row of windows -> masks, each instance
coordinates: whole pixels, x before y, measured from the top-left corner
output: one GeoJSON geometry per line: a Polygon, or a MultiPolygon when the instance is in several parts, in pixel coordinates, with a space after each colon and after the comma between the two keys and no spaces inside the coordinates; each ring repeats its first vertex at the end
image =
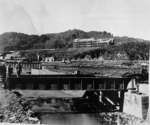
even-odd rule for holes
{"type": "Polygon", "coordinates": [[[74,47],[99,47],[104,44],[109,44],[107,43],[98,43],[96,44],[74,44],[74,47]]]}
{"type": "MultiPolygon", "coordinates": [[[[42,90],[46,90],[47,88],[45,84],[39,84],[37,88],[36,89],[42,90]]],[[[57,85],[58,84],[51,84],[49,87],[50,90],[58,90],[59,89],[57,85]]],[[[34,88],[33,84],[27,84],[25,88],[23,89],[33,90],[34,88]]],[[[69,90],[70,88],[69,84],[63,84],[62,89],[65,90],[69,90]]],[[[74,86],[74,90],[81,90],[81,84],[75,84],[74,86]]],[[[21,84],[16,84],[16,85],[14,89],[22,89],[22,88],[21,84]]],[[[87,87],[84,89],[93,89],[93,85],[91,84],[87,84],[87,87]]]]}
{"type": "MultiPolygon", "coordinates": [[[[113,85],[115,84],[111,84],[108,86],[106,88],[104,84],[99,84],[97,89],[124,89],[123,84],[120,84],[117,88],[113,85]]],[[[38,88],[35,89],[39,90],[48,90],[46,89],[53,90],[59,90],[58,86],[56,85],[58,84],[51,84],[50,88],[48,88],[44,85],[46,84],[39,84],[38,88]]],[[[33,87],[33,84],[27,84],[27,86],[23,89],[32,90],[36,88],[33,87]]],[[[82,88],[81,89],[81,84],[75,84],[74,88],[71,89],[72,90],[81,90],[82,88]]],[[[62,90],[70,90],[70,87],[69,84],[63,84],[62,90]]],[[[88,89],[86,90],[94,89],[93,86],[93,84],[86,84],[88,85],[84,88],[82,89],[88,89]]],[[[18,90],[22,89],[21,84],[16,84],[15,88],[14,89],[18,90]]]]}

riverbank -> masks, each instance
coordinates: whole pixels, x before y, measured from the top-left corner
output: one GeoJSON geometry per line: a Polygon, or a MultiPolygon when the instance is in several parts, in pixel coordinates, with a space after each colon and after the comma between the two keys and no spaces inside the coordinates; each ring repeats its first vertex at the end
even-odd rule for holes
{"type": "Polygon", "coordinates": [[[31,109],[32,108],[27,105],[23,103],[22,102],[21,98],[17,96],[17,95],[12,92],[13,91],[3,89],[2,81],[1,80],[0,89],[0,122],[9,123],[18,123],[35,124],[40,124],[40,121],[36,115],[31,109]]]}
{"type": "Polygon", "coordinates": [[[150,120],[149,122],[148,120],[139,118],[132,115],[129,115],[125,113],[121,112],[101,112],[103,113],[96,114],[96,116],[102,124],[103,125],[148,125],[150,124],[150,120]]]}

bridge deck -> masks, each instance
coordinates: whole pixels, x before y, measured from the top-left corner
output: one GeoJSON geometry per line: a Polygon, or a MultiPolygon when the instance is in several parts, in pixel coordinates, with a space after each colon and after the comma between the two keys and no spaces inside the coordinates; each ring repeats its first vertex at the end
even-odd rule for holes
{"type": "Polygon", "coordinates": [[[13,76],[14,77],[8,77],[7,86],[8,89],[19,89],[40,90],[126,90],[126,88],[131,78],[107,78],[95,77],[87,76],[63,75],[25,75],[18,78],[13,76]]]}

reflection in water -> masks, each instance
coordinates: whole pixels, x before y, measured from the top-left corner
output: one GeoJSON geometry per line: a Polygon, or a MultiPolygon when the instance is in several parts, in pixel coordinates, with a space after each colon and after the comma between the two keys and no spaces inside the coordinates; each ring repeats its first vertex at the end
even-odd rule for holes
{"type": "Polygon", "coordinates": [[[100,122],[96,119],[97,118],[93,116],[95,115],[89,114],[42,114],[41,113],[40,118],[42,122],[42,124],[47,124],[62,125],[100,125],[100,122]]]}
{"type": "MultiPolygon", "coordinates": [[[[63,125],[100,125],[100,122],[96,119],[96,115],[94,113],[86,114],[82,114],[78,113],[72,114],[77,111],[78,111],[75,107],[76,107],[75,100],[70,99],[65,99],[57,98],[59,99],[52,98],[50,99],[42,100],[44,101],[41,106],[35,105],[33,106],[32,110],[34,111],[38,111],[40,120],[41,120],[42,124],[46,124],[63,125]],[[74,110],[71,108],[73,105],[74,103],[75,108],[74,110]],[[50,114],[49,114],[44,111],[50,112],[50,114]],[[50,103],[44,102],[48,100],[48,101],[50,103]],[[68,112],[72,112],[73,113],[68,113],[68,112]],[[40,112],[42,113],[39,113],[40,112]]],[[[78,100],[79,101],[81,102],[81,106],[83,103],[81,101],[81,99],[78,100]]],[[[85,107],[84,107],[85,109],[87,108],[85,107]]],[[[77,102],[77,98],[76,100],[77,102]]],[[[37,104],[39,104],[38,102],[37,104]]]]}

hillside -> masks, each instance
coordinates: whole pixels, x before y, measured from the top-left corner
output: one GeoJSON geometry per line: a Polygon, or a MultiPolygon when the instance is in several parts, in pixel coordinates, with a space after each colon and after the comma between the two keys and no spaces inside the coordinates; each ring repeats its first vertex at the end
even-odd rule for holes
{"type": "Polygon", "coordinates": [[[90,38],[92,37],[97,38],[112,37],[111,33],[103,32],[95,32],[97,31],[86,32],[79,30],[73,29],[75,30],[69,30],[64,32],[52,34],[44,34],[40,36],[36,35],[29,35],[21,33],[11,32],[0,35],[0,51],[7,50],[18,50],[35,49],[42,49],[57,48],[72,47],[73,43],[73,39],[78,38],[90,38]]]}
{"type": "Polygon", "coordinates": [[[75,52],[74,53],[74,57],[77,58],[88,58],[90,59],[99,58],[101,57],[102,59],[109,60],[148,60],[149,56],[148,52],[149,50],[149,43],[147,42],[125,42],[127,43],[123,43],[119,45],[109,46],[103,46],[100,48],[92,48],[88,50],[89,49],[79,49],[75,52]]]}
{"type": "MultiPolygon", "coordinates": [[[[114,36],[110,33],[105,32],[107,31],[100,32],[96,31],[85,32],[81,30],[73,29],[75,30],[70,30],[63,32],[60,33],[44,34],[40,36],[36,35],[29,35],[21,33],[11,32],[5,33],[1,35],[0,36],[0,51],[7,50],[18,50],[37,49],[42,49],[61,48],[71,48],[73,45],[73,39],[80,38],[96,38],[94,39],[103,38],[107,38],[112,37],[114,36]]],[[[140,39],[125,37],[113,37],[115,38],[114,40],[117,45],[118,45],[129,42],[147,42],[147,41],[140,39]]]]}
{"type": "Polygon", "coordinates": [[[29,35],[21,33],[12,32],[10,33],[5,33],[1,35],[0,36],[0,51],[15,50],[24,50],[34,48],[45,48],[43,43],[45,43],[45,41],[49,39],[47,36],[43,35],[39,36],[37,35],[29,35]]]}
{"type": "MultiPolygon", "coordinates": [[[[70,48],[64,51],[67,52],[70,57],[77,58],[84,58],[87,56],[93,58],[97,58],[101,56],[106,59],[114,59],[118,58],[118,53],[119,55],[119,59],[121,55],[122,57],[120,58],[126,59],[126,58],[131,59],[140,59],[145,60],[143,59],[148,59],[148,49],[149,45],[148,45],[150,41],[137,38],[124,37],[114,36],[115,45],[113,46],[102,46],[99,48],[88,48],[82,49],[84,48],[78,49],[74,49],[72,48],[73,44],[73,39],[80,38],[96,38],[94,39],[103,38],[108,38],[113,37],[112,33],[108,33],[105,31],[101,32],[95,31],[85,32],[81,30],[73,29],[75,30],[70,30],[63,32],[60,33],[44,34],[40,36],[36,35],[29,35],[21,33],[11,32],[0,35],[0,51],[21,50],[43,49],[54,49],[59,50],[68,48],[70,48]]],[[[55,55],[54,53],[52,54],[50,53],[50,56],[51,55],[55,55]]],[[[45,53],[49,54],[46,51],[45,53]]]]}

